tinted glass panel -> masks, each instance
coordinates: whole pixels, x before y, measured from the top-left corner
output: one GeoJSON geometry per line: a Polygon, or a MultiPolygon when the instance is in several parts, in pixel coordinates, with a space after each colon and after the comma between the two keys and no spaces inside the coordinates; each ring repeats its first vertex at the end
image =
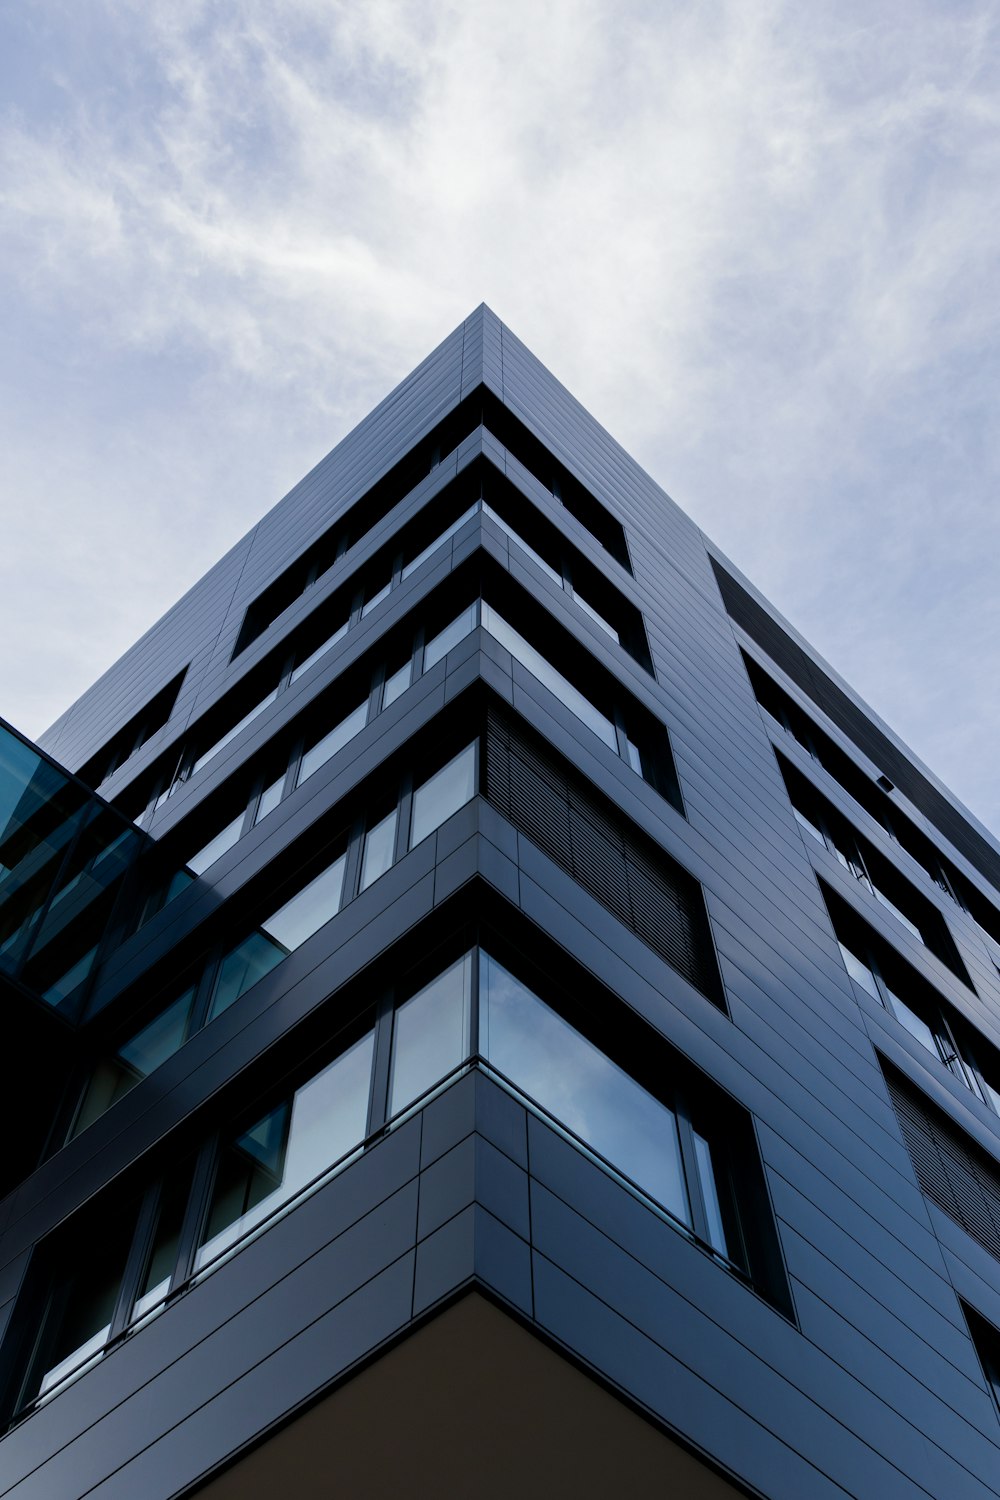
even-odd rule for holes
{"type": "Polygon", "coordinates": [[[887,991],[891,1009],[894,1015],[918,1042],[940,1059],[940,1054],[932,1029],[907,1005],[888,989],[887,991]]]}
{"type": "Polygon", "coordinates": [[[187,867],[196,875],[201,875],[239,840],[245,814],[241,812],[235,819],[224,828],[206,845],[187,861],[187,867]]]}
{"type": "Polygon", "coordinates": [[[255,932],[229,953],[222,961],[208,1020],[213,1019],[222,1013],[254,984],[287,956],[287,950],[261,932],[255,932]]]}
{"type": "Polygon", "coordinates": [[[691,1223],[675,1115],[486,953],[481,953],[480,1044],[481,1052],[521,1089],[686,1225],[691,1223]]]}
{"type": "Polygon", "coordinates": [[[339,911],[342,898],[346,856],[342,855],[260,925],[264,931],[279,942],[287,951],[293,951],[339,911]]]}
{"type": "Polygon", "coordinates": [[[424,650],[423,670],[427,671],[446,655],[448,651],[477,627],[479,606],[478,601],[470,605],[454,620],[427,643],[424,650]]]}
{"type": "Polygon", "coordinates": [[[617,642],[621,639],[616,629],[574,589],[574,598],[577,604],[583,609],[586,614],[617,642]]]}
{"type": "Polygon", "coordinates": [[[614,723],[604,715],[491,607],[483,600],[482,607],[482,624],[519,662],[540,681],[573,713],[589,727],[617,754],[617,735],[614,723]]]}
{"type": "Polygon", "coordinates": [[[412,667],[412,663],[409,659],[403,666],[386,678],[384,686],[382,707],[386,708],[410,686],[412,667]]]}
{"type": "Polygon", "coordinates": [[[723,1224],[723,1217],[716,1184],[716,1176],[709,1142],[695,1131],[693,1135],[698,1174],[706,1213],[709,1243],[723,1255],[731,1255],[723,1224]]]}
{"type": "Polygon", "coordinates": [[[365,837],[360,886],[362,891],[391,867],[394,853],[397,817],[397,811],[395,807],[389,814],[370,829],[365,837]]]}
{"type": "Polygon", "coordinates": [[[72,1375],[79,1375],[98,1359],[109,1336],[135,1220],[134,1213],[104,1226],[99,1239],[66,1247],[66,1259],[72,1258],[73,1267],[53,1284],[39,1342],[24,1390],[26,1402],[51,1392],[72,1375]]]}
{"type": "Polygon", "coordinates": [[[479,506],[478,501],[448,527],[428,545],[424,548],[403,567],[401,577],[406,578],[440,547],[455,534],[462,525],[478,512],[479,506]]]}
{"type": "Polygon", "coordinates": [[[543,558],[498,514],[488,505],[484,503],[482,508],[484,513],[491,518],[494,523],[524,551],[530,556],[537,566],[543,570],[549,577],[561,587],[563,583],[562,575],[543,558]]]}
{"type": "Polygon", "coordinates": [[[468,802],[476,792],[475,775],[476,748],[475,744],[468,746],[414,791],[413,799],[412,826],[410,842],[412,848],[435,830],[443,821],[468,802]]]}
{"type": "Polygon", "coordinates": [[[361,613],[362,617],[366,615],[387,597],[391,588],[391,582],[387,582],[385,585],[377,589],[364,603],[361,613]]]}
{"type": "Polygon", "coordinates": [[[364,727],[367,719],[368,706],[367,699],[317,743],[304,753],[298,776],[299,784],[323,765],[364,727]]]}
{"type": "Polygon", "coordinates": [[[365,1138],[374,1034],[370,1033],[294,1092],[293,1096],[224,1145],[202,1245],[196,1257],[196,1268],[202,1267],[294,1197],[300,1190],[365,1138]]]}
{"type": "Polygon", "coordinates": [[[281,800],[285,777],[283,773],[279,778],[265,788],[261,795],[254,817],[254,824],[258,823],[278,806],[281,800]]]}
{"type": "Polygon", "coordinates": [[[197,758],[192,767],[192,775],[196,772],[226,745],[230,742],[269,705],[276,699],[279,688],[275,687],[270,693],[259,702],[236,724],[231,728],[197,758]]]}
{"type": "Polygon", "coordinates": [[[470,1045],[472,955],[466,955],[401,1006],[394,1016],[393,1045],[389,1106],[389,1116],[396,1114],[446,1075],[469,1055],[470,1045]]]}
{"type": "Polygon", "coordinates": [[[328,650],[346,635],[349,622],[345,620],[324,642],[294,667],[290,680],[294,681],[325,655],[328,650]]]}
{"type": "Polygon", "coordinates": [[[188,1037],[196,990],[192,987],[186,990],[147,1025],[125,1043],[114,1056],[101,1060],[89,1082],[71,1132],[71,1136],[78,1134],[134,1087],[138,1082],[171,1056],[182,1046],[188,1037]]]}
{"type": "Polygon", "coordinates": [[[863,988],[874,998],[881,1001],[881,997],[872,971],[869,966],[842,944],[840,944],[840,949],[848,972],[851,978],[863,988]]]}
{"type": "Polygon", "coordinates": [[[187,1171],[164,1187],[149,1255],[140,1283],[138,1295],[131,1312],[130,1322],[134,1323],[146,1317],[161,1305],[167,1296],[178,1253],[181,1228],[190,1185],[190,1173],[187,1171]]]}

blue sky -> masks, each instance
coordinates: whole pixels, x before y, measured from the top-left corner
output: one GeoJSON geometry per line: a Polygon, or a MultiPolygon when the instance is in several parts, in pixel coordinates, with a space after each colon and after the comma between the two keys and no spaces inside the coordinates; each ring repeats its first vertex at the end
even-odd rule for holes
{"type": "Polygon", "coordinates": [[[1000,424],[995,417],[1000,307],[1000,7],[983,3],[645,3],[641,0],[479,0],[476,5],[310,0],[87,0],[0,6],[0,358],[4,533],[0,596],[6,652],[0,667],[0,713],[35,736],[474,306],[485,299],[985,823],[1000,828],[1000,589],[1000,424]]]}

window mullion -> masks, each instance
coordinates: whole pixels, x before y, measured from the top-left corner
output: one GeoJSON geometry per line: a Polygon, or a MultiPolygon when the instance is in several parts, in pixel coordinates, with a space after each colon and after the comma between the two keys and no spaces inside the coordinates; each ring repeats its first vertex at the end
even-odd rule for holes
{"type": "Polygon", "coordinates": [[[705,1244],[711,1244],[711,1239],[707,1211],[698,1166],[693,1127],[688,1107],[682,1095],[678,1094],[673,1098],[672,1105],[676,1119],[693,1229],[698,1238],[705,1244]]]}
{"type": "Polygon", "coordinates": [[[393,858],[393,864],[403,857],[409,848],[413,800],[413,773],[408,773],[404,779],[397,807],[397,817],[393,858]]]}
{"type": "Polygon", "coordinates": [[[364,818],[359,818],[354,823],[348,836],[345,863],[341,909],[357,894],[361,868],[365,829],[364,818]]]}
{"type": "Polygon", "coordinates": [[[394,1010],[394,992],[388,988],[382,995],[378,1004],[376,1016],[371,1084],[366,1132],[366,1136],[372,1135],[384,1126],[386,1118],[386,1103],[388,1095],[394,1010]]]}
{"type": "Polygon", "coordinates": [[[206,1025],[212,997],[219,975],[224,954],[220,945],[205,964],[195,986],[196,991],[191,1010],[188,1031],[188,1039],[206,1025]]]}
{"type": "Polygon", "coordinates": [[[132,1308],[136,1301],[144,1269],[150,1255],[154,1238],[162,1193],[162,1185],[158,1182],[150,1187],[143,1196],[133,1237],[110,1326],[107,1343],[114,1341],[129,1324],[132,1308]]]}
{"type": "Polygon", "coordinates": [[[188,1281],[193,1271],[202,1226],[206,1217],[215,1177],[220,1143],[219,1132],[214,1132],[199,1151],[195,1163],[189,1197],[179,1236],[177,1258],[171,1279],[168,1297],[188,1281]]]}

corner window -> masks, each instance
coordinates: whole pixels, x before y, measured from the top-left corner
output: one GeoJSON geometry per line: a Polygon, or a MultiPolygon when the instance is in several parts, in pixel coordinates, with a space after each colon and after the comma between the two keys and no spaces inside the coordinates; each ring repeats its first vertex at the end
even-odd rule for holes
{"type": "Polygon", "coordinates": [[[194,1281],[213,1270],[467,1068],[479,1067],[627,1189],[786,1312],[790,1306],[749,1117],[635,1017],[621,1012],[606,1030],[613,997],[571,997],[556,987],[547,997],[487,950],[477,945],[417,987],[388,988],[376,1006],[362,1013],[335,1055],[295,1084],[273,1089],[265,1106],[245,1112],[207,1141],[198,1156],[117,1212],[92,1208],[40,1250],[30,1275],[30,1294],[17,1311],[18,1336],[28,1353],[18,1406],[28,1410],[68,1384],[194,1281]],[[618,1058],[601,1047],[597,1023],[626,1051],[618,1058]]]}

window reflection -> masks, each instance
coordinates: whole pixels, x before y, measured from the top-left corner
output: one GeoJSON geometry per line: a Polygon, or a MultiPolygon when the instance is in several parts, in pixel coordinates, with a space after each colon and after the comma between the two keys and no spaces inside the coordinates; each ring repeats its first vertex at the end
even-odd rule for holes
{"type": "Polygon", "coordinates": [[[134,1209],[104,1226],[102,1235],[83,1240],[74,1247],[73,1266],[52,1285],[41,1331],[25,1384],[22,1403],[46,1398],[71,1378],[76,1378],[100,1358],[112,1328],[135,1223],[134,1209]]]}
{"type": "Polygon", "coordinates": [[[389,813],[369,829],[365,838],[361,870],[360,889],[364,890],[391,867],[394,855],[397,819],[397,810],[395,806],[389,813]]]}
{"type": "Polygon", "coordinates": [[[560,673],[491,606],[484,600],[482,604],[482,626],[576,716],[592,730],[614,751],[618,752],[617,732],[614,723],[600,711],[560,673]]]}
{"type": "Polygon", "coordinates": [[[427,642],[424,649],[423,670],[427,671],[446,655],[451,649],[475,629],[479,622],[479,604],[476,600],[458,616],[427,642]]]}
{"type": "Polygon", "coordinates": [[[255,931],[222,959],[208,1018],[214,1019],[225,1011],[254,984],[274,968],[287,954],[287,950],[262,933],[255,931]]]}
{"type": "Polygon", "coordinates": [[[526,1093],[687,1226],[692,1222],[682,1164],[676,1116],[485,952],[481,954],[480,1011],[480,1044],[483,1054],[526,1093]]]}
{"type": "MultiPolygon", "coordinates": [[[[388,1028],[372,1029],[318,1071],[274,1102],[250,1124],[223,1132],[213,1156],[213,1180],[194,1255],[194,1275],[206,1272],[350,1160],[387,1125],[396,1125],[472,1060],[474,1050],[517,1097],[568,1135],[608,1171],[654,1204],[746,1275],[760,1247],[744,1241],[743,1193],[732,1174],[733,1157],[717,1123],[724,1110],[713,1109],[709,1134],[696,1126],[680,1092],[666,1079],[663,1098],[652,1093],[504,966],[481,948],[469,951],[397,1005],[388,1028]],[[386,1080],[377,1099],[374,1080],[386,1080]]],[[[140,1205],[63,1245],[68,1269],[52,1275],[49,1297],[22,1391],[21,1405],[43,1398],[101,1357],[110,1340],[156,1314],[191,1273],[181,1235],[193,1177],[190,1161],[161,1185],[151,1184],[140,1205]]],[[[166,1013],[141,1034],[148,1056],[175,1045],[181,1030],[181,999],[166,1013]]]]}
{"type": "Polygon", "coordinates": [[[206,1226],[195,1264],[199,1270],[286,1204],[308,1184],[365,1138],[374,1035],[370,1032],[248,1129],[232,1137],[223,1145],[206,1226]]]}
{"type": "Polygon", "coordinates": [[[192,985],[147,1025],[121,1047],[115,1055],[101,1060],[91,1077],[70,1133],[71,1138],[84,1130],[139,1082],[180,1048],[188,1037],[196,991],[192,985]]]}
{"type": "Polygon", "coordinates": [[[476,747],[474,743],[464,749],[443,767],[415,790],[413,798],[412,825],[410,843],[413,848],[476,794],[476,747]]]}
{"type": "Polygon", "coordinates": [[[469,1055],[470,1047],[472,956],[467,954],[398,1008],[394,1018],[392,1064],[388,1113],[392,1117],[447,1075],[469,1055]]]}
{"type": "Polygon", "coordinates": [[[299,785],[317,770],[363,729],[367,720],[368,702],[366,700],[303,754],[298,776],[299,785]]]}

